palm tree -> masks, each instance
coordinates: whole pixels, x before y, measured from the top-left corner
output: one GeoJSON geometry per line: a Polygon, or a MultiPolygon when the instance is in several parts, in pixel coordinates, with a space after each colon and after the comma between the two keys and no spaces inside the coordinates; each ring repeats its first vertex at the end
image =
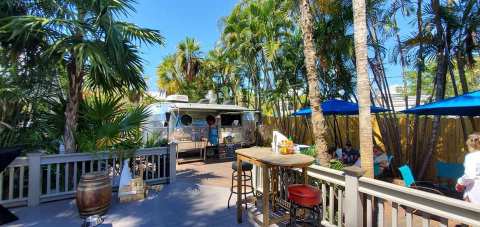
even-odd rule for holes
{"type": "Polygon", "coordinates": [[[176,58],[176,63],[178,68],[180,69],[184,79],[189,82],[193,81],[200,71],[201,61],[200,55],[201,55],[199,43],[195,39],[187,37],[184,41],[180,42],[177,47],[176,58]]]}
{"type": "Polygon", "coordinates": [[[361,166],[366,171],[365,176],[369,177],[373,177],[373,173],[372,134],[372,129],[370,109],[370,84],[368,76],[368,60],[367,37],[366,14],[366,7],[365,0],[353,0],[354,26],[354,37],[356,61],[357,83],[359,110],[359,128],[361,159],[361,166]]]}
{"type": "Polygon", "coordinates": [[[329,158],[327,152],[328,146],[325,137],[327,129],[325,123],[325,119],[322,112],[320,96],[318,79],[316,71],[316,50],[314,46],[313,33],[313,18],[310,9],[310,5],[308,0],[300,0],[299,5],[301,15],[300,20],[300,24],[303,34],[304,51],[305,59],[305,64],[307,71],[309,94],[308,94],[312,111],[312,115],[311,119],[313,128],[313,133],[315,140],[315,145],[317,152],[317,158],[322,166],[328,166],[329,162],[329,158]]]}
{"type": "Polygon", "coordinates": [[[6,23],[1,29],[10,35],[10,40],[16,40],[21,43],[31,37],[42,35],[50,41],[50,45],[45,51],[44,57],[49,59],[53,62],[57,62],[66,68],[68,81],[67,103],[65,113],[64,143],[67,152],[76,152],[75,132],[77,127],[79,105],[82,98],[82,90],[85,83],[91,87],[100,89],[106,92],[119,91],[129,89],[142,90],[147,86],[141,75],[143,71],[142,60],[137,49],[137,44],[163,44],[163,38],[157,30],[143,28],[131,23],[120,21],[119,18],[127,16],[134,9],[132,0],[110,1],[85,0],[81,1],[66,0],[60,1],[42,1],[33,6],[30,15],[16,16],[5,18],[6,23]]]}

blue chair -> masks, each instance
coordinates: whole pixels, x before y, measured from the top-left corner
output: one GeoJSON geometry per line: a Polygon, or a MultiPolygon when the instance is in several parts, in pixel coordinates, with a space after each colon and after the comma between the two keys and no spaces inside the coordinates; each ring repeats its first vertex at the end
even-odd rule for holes
{"type": "Polygon", "coordinates": [[[439,161],[435,163],[436,173],[436,177],[439,183],[439,188],[443,191],[450,197],[458,198],[460,199],[463,197],[461,193],[456,192],[454,186],[456,183],[457,179],[461,177],[464,173],[464,165],[457,163],[448,163],[439,161]]]}
{"type": "Polygon", "coordinates": [[[424,181],[416,181],[410,167],[408,165],[404,165],[398,168],[402,177],[403,181],[404,179],[405,186],[414,189],[416,189],[436,194],[443,195],[445,194],[443,193],[438,190],[438,186],[430,182],[424,181]]]}
{"type": "Polygon", "coordinates": [[[440,179],[451,180],[455,181],[463,175],[464,171],[464,167],[462,164],[456,163],[448,163],[439,161],[435,163],[436,173],[436,177],[440,179]]]}
{"type": "Polygon", "coordinates": [[[403,178],[406,187],[410,187],[415,184],[415,180],[412,172],[409,166],[408,165],[404,165],[400,167],[399,168],[400,173],[402,176],[402,180],[403,178]]]}

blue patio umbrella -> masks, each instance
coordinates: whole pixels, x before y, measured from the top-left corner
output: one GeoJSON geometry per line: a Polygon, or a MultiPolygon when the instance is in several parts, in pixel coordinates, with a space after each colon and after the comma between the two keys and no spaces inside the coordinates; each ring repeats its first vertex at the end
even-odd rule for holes
{"type": "MultiPolygon", "coordinates": [[[[341,135],[340,131],[338,131],[340,142],[337,141],[337,131],[338,123],[336,119],[336,115],[358,115],[359,109],[358,105],[359,104],[341,100],[332,99],[325,101],[321,104],[323,115],[332,115],[334,118],[333,132],[334,132],[335,145],[339,144],[343,144],[341,140],[341,135]]],[[[310,107],[306,107],[297,111],[292,114],[294,116],[306,116],[311,115],[312,112],[310,107]]],[[[372,106],[370,111],[373,113],[377,113],[390,111],[390,110],[378,107],[372,106]]],[[[347,120],[347,128],[348,126],[348,118],[347,120]]]]}
{"type": "MultiPolygon", "coordinates": [[[[359,108],[357,103],[354,103],[346,101],[333,99],[322,102],[321,107],[322,105],[322,111],[324,115],[358,115],[358,110],[359,108]]],[[[306,107],[297,111],[292,114],[294,116],[302,116],[311,115],[312,112],[310,107],[306,107]]],[[[388,109],[380,108],[381,107],[372,106],[371,108],[371,112],[374,113],[378,113],[390,111],[388,109]]]]}
{"type": "Polygon", "coordinates": [[[472,92],[462,95],[446,99],[440,101],[419,106],[402,111],[406,113],[421,115],[444,115],[467,116],[480,116],[480,90],[472,92]]]}

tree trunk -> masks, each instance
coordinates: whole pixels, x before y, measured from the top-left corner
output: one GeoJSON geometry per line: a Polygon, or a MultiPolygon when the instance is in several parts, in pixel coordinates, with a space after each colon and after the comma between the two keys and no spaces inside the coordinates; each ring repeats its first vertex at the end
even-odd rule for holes
{"type": "MultiPolygon", "coordinates": [[[[439,0],[432,0],[432,7],[435,13],[434,19],[435,25],[437,32],[436,40],[437,52],[437,65],[436,80],[437,80],[435,92],[435,101],[439,101],[444,99],[448,61],[445,50],[444,29],[441,20],[441,15],[440,4],[439,0]]],[[[435,115],[432,127],[432,134],[427,151],[423,158],[423,162],[420,168],[418,175],[418,179],[423,179],[424,175],[434,153],[438,139],[440,131],[440,117],[435,115]]]]}
{"type": "MultiPolygon", "coordinates": [[[[423,48],[423,44],[424,43],[420,42],[418,51],[417,66],[416,90],[416,95],[415,106],[419,106],[421,102],[422,88],[422,74],[424,69],[423,48]]],[[[416,171],[417,155],[419,147],[418,143],[419,123],[419,116],[415,114],[414,121],[413,130],[414,134],[413,135],[413,139],[411,149],[412,149],[410,159],[410,164],[414,172],[416,171]]],[[[423,9],[422,4],[422,0],[418,0],[417,5],[417,23],[418,35],[423,35],[423,30],[422,11],[423,9]]]]}
{"type": "Polygon", "coordinates": [[[73,153],[77,151],[76,146],[75,133],[77,128],[78,120],[78,115],[79,105],[82,98],[83,73],[79,66],[78,68],[74,58],[73,57],[68,65],[69,92],[68,90],[67,104],[65,111],[65,122],[64,135],[65,153],[73,153]]]}
{"type": "MultiPolygon", "coordinates": [[[[464,94],[469,92],[468,85],[466,78],[465,71],[465,59],[464,55],[463,48],[460,48],[457,52],[456,56],[458,72],[461,84],[462,92],[464,94]]],[[[476,124],[475,126],[475,121],[473,117],[469,117],[470,122],[472,126],[473,131],[477,131],[476,124]]]]}
{"type": "Polygon", "coordinates": [[[320,93],[316,67],[316,50],[314,46],[313,35],[313,18],[310,9],[309,0],[300,0],[299,5],[301,14],[300,21],[300,25],[303,33],[303,37],[305,61],[305,65],[307,70],[308,84],[309,90],[308,94],[312,111],[312,115],[311,119],[315,144],[317,152],[317,158],[322,166],[329,166],[329,157],[327,152],[328,146],[325,137],[327,130],[321,106],[320,93]]]}
{"type": "Polygon", "coordinates": [[[370,112],[370,84],[368,76],[368,59],[367,40],[366,9],[365,0],[354,0],[353,3],[354,25],[354,32],[355,52],[356,60],[357,82],[357,86],[359,101],[359,126],[360,146],[361,156],[360,154],[362,168],[366,171],[365,176],[373,178],[374,174],[373,168],[372,127],[370,112]]]}

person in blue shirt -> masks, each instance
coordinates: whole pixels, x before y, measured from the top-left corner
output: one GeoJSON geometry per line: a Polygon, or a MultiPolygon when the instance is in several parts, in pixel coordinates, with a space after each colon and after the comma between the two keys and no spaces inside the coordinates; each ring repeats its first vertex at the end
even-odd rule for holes
{"type": "Polygon", "coordinates": [[[347,141],[345,148],[342,151],[342,156],[341,161],[346,165],[353,165],[359,159],[360,155],[359,151],[355,149],[354,150],[350,141],[347,141]]]}

